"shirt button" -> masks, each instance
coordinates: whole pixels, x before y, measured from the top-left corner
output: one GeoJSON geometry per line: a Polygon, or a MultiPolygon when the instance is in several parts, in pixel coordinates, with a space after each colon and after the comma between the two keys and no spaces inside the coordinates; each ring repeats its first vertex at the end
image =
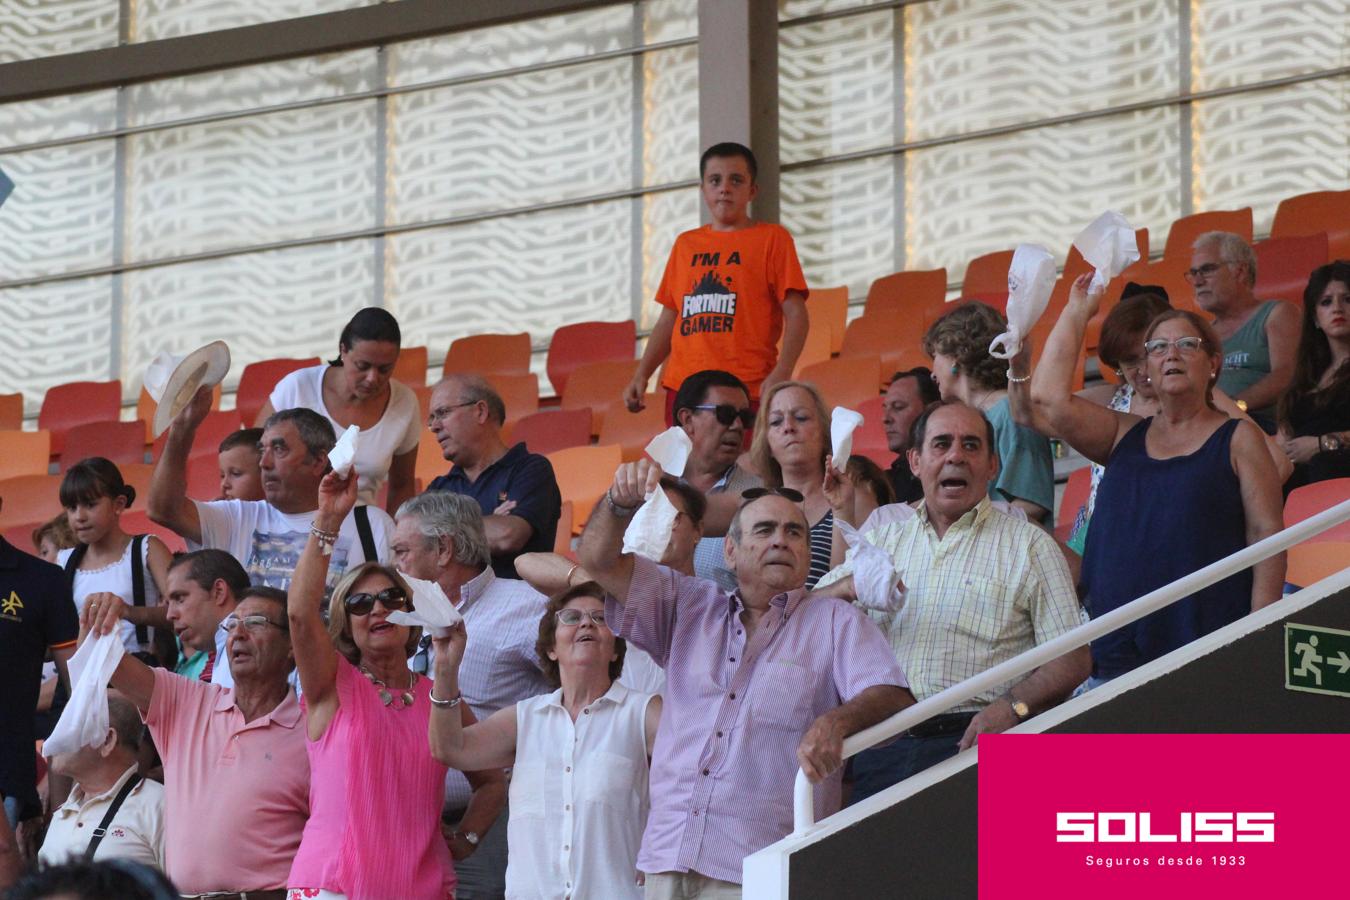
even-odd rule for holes
{"type": "Polygon", "coordinates": [[[734,657],[729,657],[729,661],[734,663],[735,661],[736,663],[736,658],[734,657]]]}
{"type": "Polygon", "coordinates": [[[716,736],[719,738],[723,737],[723,732],[719,730],[719,731],[716,732],[716,736]]]}
{"type": "Polygon", "coordinates": [[[709,770],[705,768],[702,772],[703,776],[708,776],[709,774],[709,770]]]}
{"type": "Polygon", "coordinates": [[[563,849],[565,850],[563,851],[569,851],[570,849],[570,845],[564,845],[563,849]]]}
{"type": "Polygon", "coordinates": [[[589,707],[582,710],[584,714],[589,715],[590,711],[589,707]]]}
{"type": "Polygon", "coordinates": [[[731,692],[729,696],[730,700],[735,700],[736,698],[736,694],[735,692],[731,692]]]}
{"type": "Polygon", "coordinates": [[[570,811],[571,807],[570,804],[566,804],[568,805],[565,805],[565,811],[570,811]]]}
{"type": "Polygon", "coordinates": [[[566,767],[565,768],[565,772],[569,773],[571,772],[571,768],[572,767],[568,766],[566,767]]]}

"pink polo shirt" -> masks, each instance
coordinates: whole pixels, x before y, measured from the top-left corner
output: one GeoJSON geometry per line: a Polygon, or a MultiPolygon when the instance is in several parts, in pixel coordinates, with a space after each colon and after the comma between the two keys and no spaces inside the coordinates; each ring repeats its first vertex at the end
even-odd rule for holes
{"type": "Polygon", "coordinates": [[[309,814],[309,767],[301,706],[292,692],[270,713],[246,724],[230,689],[156,669],[154,689],[146,721],[165,765],[165,872],[183,894],[283,889],[309,814]]]}

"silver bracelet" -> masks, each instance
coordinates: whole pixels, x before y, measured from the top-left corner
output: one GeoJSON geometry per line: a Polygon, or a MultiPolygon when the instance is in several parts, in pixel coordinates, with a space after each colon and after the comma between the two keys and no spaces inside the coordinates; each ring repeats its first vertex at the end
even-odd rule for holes
{"type": "Polygon", "coordinates": [[[1018,384],[1027,382],[1032,378],[1030,371],[1025,375],[1020,377],[1014,376],[1012,369],[1008,367],[1006,375],[1009,382],[1018,384]]]}
{"type": "Polygon", "coordinates": [[[614,501],[610,490],[605,491],[605,499],[611,511],[614,515],[624,518],[631,516],[636,510],[638,506],[629,507],[621,505],[614,501]]]}
{"type": "Polygon", "coordinates": [[[462,701],[462,692],[453,699],[442,699],[435,697],[434,688],[429,692],[429,697],[430,701],[434,707],[444,709],[452,709],[458,706],[462,701]]]}

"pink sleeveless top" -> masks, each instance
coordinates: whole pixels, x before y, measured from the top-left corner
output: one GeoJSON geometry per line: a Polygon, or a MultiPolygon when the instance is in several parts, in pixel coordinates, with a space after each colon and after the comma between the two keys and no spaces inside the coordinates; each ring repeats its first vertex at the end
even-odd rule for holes
{"type": "Polygon", "coordinates": [[[430,679],[420,678],[414,690],[414,705],[403,710],[382,705],[376,688],[343,657],[339,656],[336,683],[339,707],[322,738],[307,743],[311,769],[310,814],[287,884],[295,888],[319,888],[343,894],[350,900],[379,900],[395,897],[411,900],[442,900],[452,894],[456,883],[452,859],[439,829],[446,768],[431,756],[428,739],[430,679]]]}

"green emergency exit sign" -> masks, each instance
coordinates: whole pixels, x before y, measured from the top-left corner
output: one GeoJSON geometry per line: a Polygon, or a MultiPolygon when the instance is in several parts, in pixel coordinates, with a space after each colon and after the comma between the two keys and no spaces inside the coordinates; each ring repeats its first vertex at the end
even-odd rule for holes
{"type": "Polygon", "coordinates": [[[1285,623],[1285,658],[1286,688],[1290,690],[1345,696],[1350,696],[1350,631],[1285,623]]]}

